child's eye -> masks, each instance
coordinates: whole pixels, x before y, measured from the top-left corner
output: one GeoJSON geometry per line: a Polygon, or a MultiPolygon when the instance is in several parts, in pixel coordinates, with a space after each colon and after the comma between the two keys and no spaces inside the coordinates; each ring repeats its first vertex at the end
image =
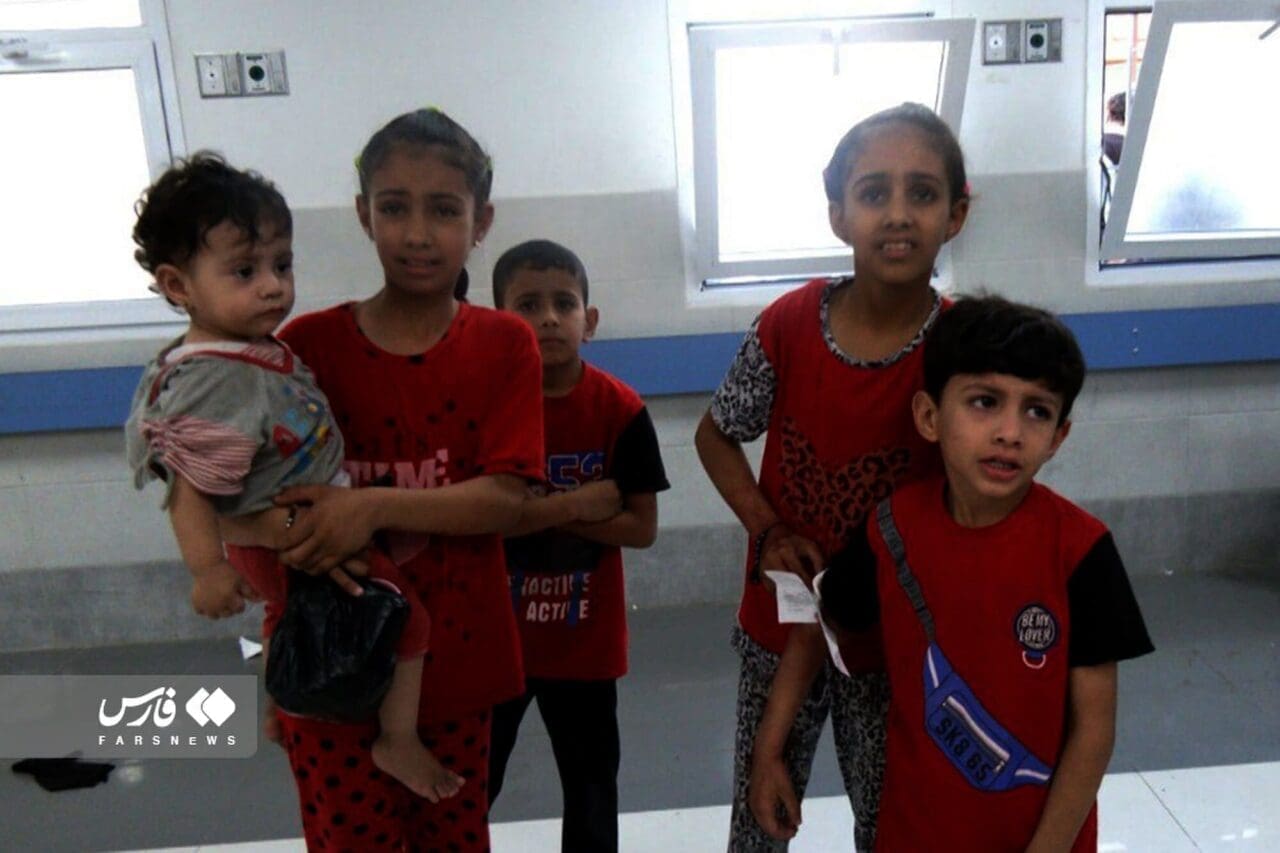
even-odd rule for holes
{"type": "Polygon", "coordinates": [[[568,313],[574,311],[577,307],[578,302],[574,299],[569,297],[564,297],[557,300],[556,305],[557,310],[562,313],[568,313]]]}
{"type": "Polygon", "coordinates": [[[975,408],[982,410],[986,410],[994,408],[997,402],[993,395],[985,394],[980,394],[970,398],[970,405],[975,408]]]}
{"type": "Polygon", "coordinates": [[[913,199],[918,202],[928,203],[936,200],[939,196],[938,192],[933,187],[927,186],[922,186],[912,189],[912,195],[913,199]]]}
{"type": "Polygon", "coordinates": [[[1048,421],[1054,419],[1054,413],[1049,407],[1041,405],[1034,405],[1028,408],[1028,415],[1035,420],[1048,421]]]}
{"type": "Polygon", "coordinates": [[[462,211],[454,205],[439,205],[436,209],[436,214],[442,218],[455,218],[461,215],[462,211]]]}
{"type": "Polygon", "coordinates": [[[857,199],[864,204],[874,204],[882,202],[887,196],[887,192],[882,187],[866,187],[857,194],[857,199]]]}
{"type": "Polygon", "coordinates": [[[518,300],[515,304],[515,310],[519,313],[526,314],[534,312],[536,309],[536,303],[532,300],[525,299],[523,300],[518,300]]]}
{"type": "Polygon", "coordinates": [[[404,212],[404,205],[398,202],[385,202],[378,206],[378,212],[386,216],[395,216],[404,212]]]}
{"type": "Polygon", "coordinates": [[[252,279],[254,275],[254,266],[238,266],[232,273],[239,279],[243,281],[247,281],[252,279]]]}
{"type": "Polygon", "coordinates": [[[275,266],[276,272],[279,274],[284,274],[290,272],[293,267],[293,260],[291,258],[278,261],[275,266]]]}

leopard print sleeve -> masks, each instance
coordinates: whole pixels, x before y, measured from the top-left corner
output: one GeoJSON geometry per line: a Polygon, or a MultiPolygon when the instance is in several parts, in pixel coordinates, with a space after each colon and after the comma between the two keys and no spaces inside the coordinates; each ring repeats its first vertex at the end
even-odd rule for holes
{"type": "Polygon", "coordinates": [[[712,398],[710,414],[717,427],[728,437],[740,442],[751,442],[765,432],[769,423],[775,395],[777,377],[758,337],[758,316],[744,339],[725,377],[712,398]]]}

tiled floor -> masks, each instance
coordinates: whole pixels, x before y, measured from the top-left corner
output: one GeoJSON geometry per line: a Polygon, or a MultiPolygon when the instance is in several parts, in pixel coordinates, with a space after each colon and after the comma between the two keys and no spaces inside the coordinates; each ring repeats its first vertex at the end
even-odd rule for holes
{"type": "MultiPolygon", "coordinates": [[[[1122,666],[1118,747],[1101,794],[1103,851],[1280,851],[1280,580],[1184,576],[1140,578],[1135,583],[1159,652],[1122,666]]],[[[694,607],[632,613],[633,668],[619,689],[624,761],[620,778],[623,850],[671,853],[724,849],[736,665],[727,641],[732,607],[694,607]]],[[[264,746],[253,759],[214,761],[149,761],[119,767],[108,784],[92,789],[49,795],[24,777],[0,773],[0,850],[78,851],[171,848],[182,850],[301,851],[295,802],[282,754],[264,746]]],[[[493,813],[495,851],[558,851],[559,792],[545,769],[552,766],[549,745],[535,713],[529,716],[511,763],[507,785],[493,813]]],[[[224,641],[0,656],[0,672],[224,673],[244,671],[234,641],[224,641]]],[[[829,745],[821,748],[795,852],[849,850],[850,820],[829,745]]]]}
{"type": "MultiPolygon", "coordinates": [[[[1251,853],[1280,850],[1280,827],[1275,804],[1280,801],[1280,763],[1274,763],[1109,775],[1100,793],[1100,853],[1190,853],[1208,851],[1251,853]]],[[[661,851],[665,853],[700,853],[725,849],[729,811],[728,805],[626,813],[620,818],[620,844],[622,851],[661,851]]],[[[803,828],[791,846],[792,853],[826,853],[848,849],[853,825],[845,797],[824,797],[805,800],[803,828]]],[[[490,837],[495,851],[555,851],[559,849],[559,819],[546,819],[495,824],[490,837]]],[[[300,839],[174,848],[147,853],[305,853],[300,839]]]]}

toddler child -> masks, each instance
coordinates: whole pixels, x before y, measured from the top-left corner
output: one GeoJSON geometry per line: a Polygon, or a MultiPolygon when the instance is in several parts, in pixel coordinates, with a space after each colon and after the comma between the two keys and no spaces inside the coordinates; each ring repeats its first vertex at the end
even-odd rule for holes
{"type": "MultiPolygon", "coordinates": [[[[199,614],[219,618],[243,609],[244,582],[268,602],[263,637],[266,652],[286,594],[286,570],[269,551],[242,552],[237,564],[248,576],[242,578],[227,559],[219,529],[219,516],[247,516],[272,508],[272,498],[285,486],[306,483],[347,483],[341,468],[343,443],[326,400],[305,365],[271,334],[293,307],[292,215],[282,195],[262,176],[233,168],[215,154],[200,152],[161,175],[138,204],[134,236],[137,262],[155,277],[155,289],[188,316],[188,329],[148,363],[134,397],[126,429],[128,457],[138,489],[155,477],[166,484],[165,502],[182,557],[193,577],[192,604],[199,614]]],[[[430,621],[415,597],[386,558],[369,553],[375,576],[387,580],[410,600],[410,617],[397,649],[398,659],[391,685],[379,708],[380,733],[371,745],[373,763],[418,794],[433,800],[454,795],[462,780],[442,766],[422,744],[416,733],[417,701],[430,621]]],[[[270,707],[266,718],[268,737],[277,732],[270,707]]]]}

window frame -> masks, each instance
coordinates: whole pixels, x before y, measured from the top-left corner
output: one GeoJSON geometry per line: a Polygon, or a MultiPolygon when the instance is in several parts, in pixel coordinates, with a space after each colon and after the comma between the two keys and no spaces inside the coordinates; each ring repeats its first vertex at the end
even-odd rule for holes
{"type": "MultiPolygon", "coordinates": [[[[0,30],[0,39],[23,38],[44,50],[59,54],[54,61],[40,56],[26,62],[4,62],[0,74],[127,69],[133,71],[149,176],[153,179],[159,176],[175,158],[185,155],[185,142],[182,130],[164,0],[138,0],[142,24],[134,27],[113,27],[24,30],[0,30]]],[[[59,302],[29,305],[0,306],[0,337],[32,334],[77,332],[80,339],[88,331],[175,324],[179,319],[165,301],[153,295],[134,299],[59,302]]]]}
{"type": "MultiPolygon", "coordinates": [[[[815,19],[718,22],[688,21],[683,32],[687,40],[691,146],[681,170],[682,219],[684,223],[686,266],[690,268],[693,290],[739,290],[749,286],[795,284],[816,276],[847,273],[848,253],[818,253],[785,257],[726,261],[720,259],[715,112],[715,54],[718,49],[756,45],[809,43],[833,45],[832,33],[840,33],[839,43],[923,41],[944,41],[943,77],[937,105],[940,116],[954,128],[960,128],[977,23],[971,18],[935,18],[931,10],[893,16],[875,17],[824,17],[815,19]]],[[[946,257],[939,257],[939,268],[946,266],[946,257]]]]}
{"type": "Polygon", "coordinates": [[[1088,203],[1086,237],[1085,279],[1087,286],[1172,284],[1181,285],[1262,282],[1280,280],[1280,237],[1269,238],[1272,244],[1257,252],[1259,238],[1156,240],[1131,241],[1123,235],[1127,224],[1170,36],[1175,23],[1191,21],[1264,20],[1275,16],[1275,6],[1261,0],[1236,0],[1231,5],[1210,0],[1158,0],[1143,5],[1117,0],[1089,0],[1084,156],[1088,203]],[[1104,176],[1098,149],[1103,130],[1102,109],[1106,16],[1112,13],[1152,12],[1143,61],[1134,96],[1129,105],[1123,167],[1118,170],[1110,199],[1111,209],[1105,233],[1101,221],[1104,176]],[[1157,255],[1148,260],[1127,264],[1110,263],[1123,258],[1157,255]]]}

